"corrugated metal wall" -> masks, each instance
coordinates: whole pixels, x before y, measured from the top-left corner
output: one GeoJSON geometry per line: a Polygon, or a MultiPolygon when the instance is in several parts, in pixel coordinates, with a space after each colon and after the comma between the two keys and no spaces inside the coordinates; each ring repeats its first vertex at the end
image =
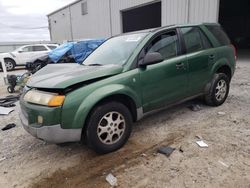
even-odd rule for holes
{"type": "MultiPolygon", "coordinates": [[[[108,37],[112,35],[120,34],[122,31],[121,11],[144,5],[151,3],[161,1],[159,0],[88,0],[88,15],[81,15],[81,3],[87,0],[84,0],[70,6],[70,8],[66,8],[49,16],[52,40],[56,42],[60,42],[64,40],[71,40],[72,35],[74,39],[108,37]],[[71,25],[73,29],[70,29],[71,25]]],[[[161,0],[162,4],[162,26],[174,24],[202,22],[218,22],[219,0],[161,0]]]]}
{"type": "Polygon", "coordinates": [[[108,0],[88,0],[87,3],[88,10],[88,14],[82,16],[81,4],[87,0],[82,0],[72,5],[50,15],[49,16],[50,31],[51,35],[51,40],[55,42],[62,42],[66,40],[70,41],[73,40],[85,39],[96,38],[109,37],[111,32],[110,33],[111,28],[110,23],[109,5],[108,0]]]}
{"type": "Polygon", "coordinates": [[[219,5],[219,0],[190,0],[189,11],[189,16],[188,21],[191,22],[216,22],[218,21],[219,5]]]}
{"type": "MultiPolygon", "coordinates": [[[[162,4],[162,26],[184,23],[205,22],[217,22],[218,16],[219,0],[161,0],[162,4]]],[[[154,1],[150,0],[111,0],[111,7],[112,29],[112,35],[118,34],[122,32],[121,11],[124,10],[135,7],[158,1],[158,0],[154,1]]]]}
{"type": "Polygon", "coordinates": [[[188,11],[187,13],[187,11],[188,5],[187,0],[163,0],[162,3],[162,24],[163,26],[168,25],[183,23],[185,23],[187,19],[186,19],[188,11]]]}
{"type": "Polygon", "coordinates": [[[87,4],[88,14],[82,16],[81,3],[85,1],[83,0],[76,4],[72,5],[71,10],[72,23],[72,27],[74,39],[92,38],[96,38],[109,37],[110,35],[110,28],[111,30],[110,24],[109,3],[107,3],[107,0],[91,0],[87,1],[87,4]]]}
{"type": "Polygon", "coordinates": [[[112,23],[111,21],[112,29],[112,35],[120,34],[122,31],[121,11],[122,10],[124,10],[144,4],[151,2],[153,1],[151,0],[111,0],[111,17],[112,23]]]}
{"type": "Polygon", "coordinates": [[[70,22],[70,17],[69,8],[66,8],[62,10],[58,12],[57,12],[51,16],[49,18],[50,31],[51,39],[54,42],[61,42],[65,40],[71,40],[71,34],[70,27],[71,29],[70,22]]]}

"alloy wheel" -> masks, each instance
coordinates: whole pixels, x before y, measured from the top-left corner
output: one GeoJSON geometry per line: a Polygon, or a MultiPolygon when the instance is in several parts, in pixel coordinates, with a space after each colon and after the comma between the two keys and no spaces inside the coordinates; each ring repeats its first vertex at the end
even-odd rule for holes
{"type": "Polygon", "coordinates": [[[12,62],[8,61],[6,61],[5,64],[7,70],[12,70],[13,69],[13,65],[12,62]]]}
{"type": "Polygon", "coordinates": [[[102,143],[109,145],[113,144],[119,141],[122,137],[125,131],[126,125],[125,119],[123,115],[118,112],[109,112],[102,117],[97,127],[97,133],[98,137],[102,143]]]}
{"type": "Polygon", "coordinates": [[[215,95],[215,96],[217,100],[217,101],[221,101],[225,98],[227,91],[227,85],[225,80],[219,80],[219,81],[216,86],[215,95]]]}

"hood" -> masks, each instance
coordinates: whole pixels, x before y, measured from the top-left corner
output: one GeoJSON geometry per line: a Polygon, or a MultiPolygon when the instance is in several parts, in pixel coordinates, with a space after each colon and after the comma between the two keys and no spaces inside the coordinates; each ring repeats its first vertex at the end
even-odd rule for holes
{"type": "Polygon", "coordinates": [[[4,53],[0,53],[0,56],[5,56],[10,54],[5,52],[4,53]]]}
{"type": "Polygon", "coordinates": [[[13,56],[12,53],[13,52],[3,52],[5,53],[0,53],[0,57],[4,57],[2,58],[6,57],[13,56]]]}
{"type": "Polygon", "coordinates": [[[114,65],[94,66],[88,66],[70,63],[71,64],[51,64],[46,66],[40,70],[30,78],[26,86],[38,88],[55,89],[64,89],[75,84],[101,77],[109,76],[121,73],[123,69],[123,67],[118,65],[114,65]]]}
{"type": "Polygon", "coordinates": [[[16,52],[14,51],[12,52],[8,52],[0,53],[0,58],[7,58],[11,57],[12,58],[16,58],[16,52]]]}

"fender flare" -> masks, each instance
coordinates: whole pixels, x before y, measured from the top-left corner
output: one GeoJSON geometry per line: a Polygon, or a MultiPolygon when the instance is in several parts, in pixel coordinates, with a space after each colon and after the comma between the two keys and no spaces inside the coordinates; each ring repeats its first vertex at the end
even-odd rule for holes
{"type": "Polygon", "coordinates": [[[4,59],[3,57],[4,61],[8,59],[14,62],[14,63],[16,67],[16,61],[11,57],[4,57],[4,59]]]}
{"type": "Polygon", "coordinates": [[[211,70],[211,76],[213,76],[218,70],[220,68],[223,66],[225,66],[225,65],[229,67],[232,74],[232,68],[230,64],[226,58],[223,58],[215,62],[211,70]]]}
{"type": "Polygon", "coordinates": [[[114,84],[110,85],[99,88],[90,94],[83,100],[78,109],[73,120],[72,125],[73,128],[83,128],[85,125],[86,120],[90,112],[99,102],[108,97],[119,94],[125,95],[131,98],[134,102],[137,108],[141,106],[141,102],[139,96],[130,88],[126,86],[119,84],[114,84]]]}
{"type": "Polygon", "coordinates": [[[231,69],[230,70],[232,74],[232,68],[230,64],[226,58],[223,58],[219,60],[214,63],[211,69],[210,74],[210,80],[206,85],[204,91],[206,95],[209,92],[211,85],[212,84],[215,73],[223,66],[227,66],[231,69]]]}

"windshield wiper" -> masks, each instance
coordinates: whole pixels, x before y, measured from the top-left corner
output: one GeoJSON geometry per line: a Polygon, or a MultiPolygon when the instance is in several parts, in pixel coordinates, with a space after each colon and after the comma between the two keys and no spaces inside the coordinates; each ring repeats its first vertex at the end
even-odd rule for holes
{"type": "Polygon", "coordinates": [[[90,64],[87,66],[103,66],[103,64],[99,64],[95,63],[97,64],[90,64]]]}

